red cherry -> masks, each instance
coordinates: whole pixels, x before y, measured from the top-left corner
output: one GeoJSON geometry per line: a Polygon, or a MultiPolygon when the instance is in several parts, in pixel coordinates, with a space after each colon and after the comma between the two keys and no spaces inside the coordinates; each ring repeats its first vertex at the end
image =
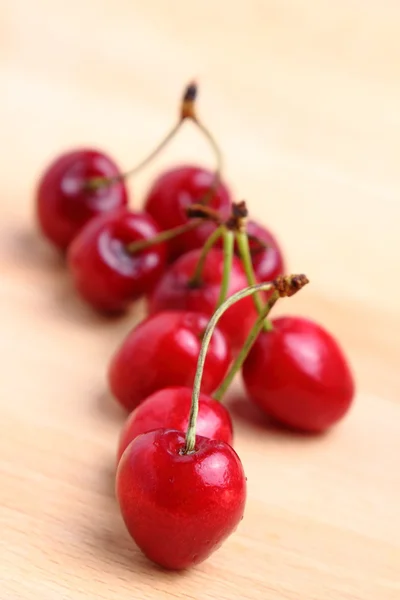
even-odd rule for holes
{"type": "Polygon", "coordinates": [[[282,254],[278,244],[275,238],[266,228],[254,221],[249,221],[247,225],[247,230],[248,234],[255,236],[261,241],[266,243],[268,247],[263,248],[250,238],[249,243],[253,266],[258,281],[263,282],[273,281],[277,276],[283,274],[285,270],[284,262],[282,254]]]}
{"type": "Polygon", "coordinates": [[[307,319],[296,317],[282,317],[272,321],[273,331],[260,333],[243,366],[243,377],[245,386],[250,398],[269,415],[285,425],[295,429],[311,432],[318,432],[327,429],[343,417],[349,408],[354,394],[354,383],[350,369],[342,351],[332,336],[322,327],[307,319]]]}
{"type": "MultiPolygon", "coordinates": [[[[109,383],[112,392],[122,405],[131,411],[142,401],[153,393],[166,387],[181,386],[192,387],[194,380],[198,357],[201,345],[202,335],[208,323],[208,318],[200,313],[177,311],[165,311],[148,318],[131,331],[113,357],[109,369],[109,383]]],[[[208,394],[213,392],[221,382],[230,364],[231,356],[226,338],[217,327],[213,335],[207,355],[202,383],[202,392],[208,394]]]]}
{"type": "MultiPolygon", "coordinates": [[[[134,438],[143,433],[162,428],[169,428],[186,432],[188,425],[192,394],[192,389],[185,387],[175,387],[159,390],[144,400],[129,416],[121,432],[118,451],[118,460],[122,456],[123,452],[134,438]]],[[[199,399],[199,411],[196,426],[196,431],[198,435],[232,444],[233,432],[231,419],[228,411],[221,403],[202,393],[199,399]]]]}
{"type": "Polygon", "coordinates": [[[80,295],[96,309],[108,312],[120,312],[126,309],[131,302],[151,290],[162,274],[166,261],[166,243],[156,244],[132,254],[125,248],[128,244],[140,240],[147,240],[158,234],[159,230],[152,218],[147,213],[133,213],[122,209],[99,217],[89,222],[75,238],[68,251],[68,265],[76,288],[80,295]]]}
{"type": "Polygon", "coordinates": [[[124,521],[130,534],[138,546],[149,559],[167,569],[184,569],[204,561],[211,553],[218,549],[227,537],[234,532],[243,516],[246,497],[246,482],[241,461],[235,452],[228,444],[200,436],[196,437],[196,448],[194,452],[186,454],[181,453],[185,448],[185,437],[182,432],[161,429],[138,436],[125,451],[118,467],[116,481],[116,494],[124,521]]]}
{"type": "Polygon", "coordinates": [[[117,209],[127,204],[127,191],[123,181],[116,182],[109,186],[104,186],[94,190],[88,190],[85,186],[90,179],[99,177],[112,178],[120,174],[120,171],[112,159],[103,153],[90,149],[82,149],[66,153],[57,158],[47,169],[42,176],[38,187],[36,201],[37,218],[43,234],[56,246],[63,250],[67,248],[70,243],[83,226],[95,216],[117,209]]]}
{"type": "MultiPolygon", "coordinates": [[[[202,283],[197,287],[193,287],[190,283],[202,250],[194,250],[180,257],[175,263],[170,266],[154,289],[149,299],[149,310],[150,314],[169,309],[182,309],[202,312],[211,316],[214,313],[219,296],[223,269],[223,253],[220,249],[214,248],[207,255],[202,275],[202,283]]],[[[247,297],[230,307],[219,321],[219,327],[226,335],[235,353],[242,345],[256,317],[256,311],[251,298],[247,297]]],[[[228,294],[229,296],[247,286],[247,281],[240,260],[234,256],[232,264],[228,294]]]]}
{"type": "MultiPolygon", "coordinates": [[[[157,222],[163,231],[189,222],[185,210],[188,206],[202,200],[214,182],[214,174],[210,171],[196,166],[180,166],[165,172],[155,181],[147,196],[145,203],[145,209],[157,222]]],[[[168,242],[170,258],[174,259],[183,253],[193,249],[202,247],[215,226],[212,222],[207,222],[196,229],[181,235],[168,242]]],[[[214,193],[207,202],[207,206],[219,212],[223,221],[229,217],[231,209],[231,200],[229,192],[224,183],[220,183],[214,193]]]]}

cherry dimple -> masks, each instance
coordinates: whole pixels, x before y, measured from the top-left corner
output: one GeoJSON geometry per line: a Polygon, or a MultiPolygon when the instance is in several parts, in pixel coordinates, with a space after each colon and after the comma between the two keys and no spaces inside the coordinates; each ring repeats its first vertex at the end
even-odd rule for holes
{"type": "Polygon", "coordinates": [[[135,300],[152,289],[161,276],[166,262],[166,247],[164,243],[156,244],[132,254],[128,249],[129,244],[141,240],[147,240],[159,233],[158,227],[149,215],[142,213],[135,213],[122,209],[93,219],[77,236],[68,251],[68,265],[75,287],[80,295],[96,309],[107,312],[123,312],[135,300]]]}
{"type": "Polygon", "coordinates": [[[116,493],[123,519],[130,534],[144,554],[154,562],[168,569],[185,569],[201,562],[217,549],[238,526],[243,516],[246,497],[246,483],[242,465],[235,451],[227,443],[196,436],[196,451],[182,454],[180,450],[186,446],[184,433],[173,430],[159,429],[136,437],[126,449],[118,466],[116,481],[116,493]]]}
{"type": "MultiPolygon", "coordinates": [[[[129,416],[121,432],[118,449],[118,459],[120,458],[130,442],[142,433],[161,428],[171,428],[185,432],[188,426],[192,395],[192,390],[188,387],[170,387],[158,391],[146,398],[129,416]]],[[[199,412],[196,427],[197,434],[211,439],[217,439],[231,444],[233,435],[232,430],[232,423],[228,411],[222,404],[205,394],[201,394],[199,400],[199,412]]]]}

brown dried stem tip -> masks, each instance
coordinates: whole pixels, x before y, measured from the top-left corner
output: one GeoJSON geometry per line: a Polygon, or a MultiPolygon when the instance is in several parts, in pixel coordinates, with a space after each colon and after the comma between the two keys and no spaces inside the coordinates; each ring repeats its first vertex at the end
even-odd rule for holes
{"type": "Polygon", "coordinates": [[[196,120],[195,107],[195,103],[197,98],[198,90],[197,84],[195,82],[191,82],[186,88],[182,99],[181,110],[181,120],[187,119],[191,119],[196,120]]]}
{"type": "Polygon", "coordinates": [[[240,232],[245,232],[246,230],[248,215],[248,211],[245,200],[232,204],[232,209],[230,218],[227,220],[226,225],[227,228],[233,231],[240,232]]]}
{"type": "Polygon", "coordinates": [[[279,297],[289,297],[295,294],[307,284],[309,283],[308,278],[303,274],[299,274],[295,275],[284,276],[282,275],[277,277],[273,282],[275,289],[279,294],[279,297]]]}

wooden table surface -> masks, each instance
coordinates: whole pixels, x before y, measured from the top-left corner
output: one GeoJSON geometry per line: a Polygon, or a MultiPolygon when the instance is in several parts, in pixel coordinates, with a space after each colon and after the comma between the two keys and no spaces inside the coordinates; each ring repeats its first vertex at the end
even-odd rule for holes
{"type": "MultiPolygon", "coordinates": [[[[35,0],[0,1],[0,153],[1,175],[0,263],[1,391],[0,422],[0,596],[2,600],[143,600],[185,598],[203,600],[391,600],[400,599],[400,285],[399,281],[400,151],[400,4],[394,0],[255,0],[184,2],[180,0],[35,0]],[[283,301],[276,312],[295,312],[312,316],[334,332],[349,355],[356,374],[358,394],[350,416],[328,435],[317,437],[293,436],[260,424],[235,392],[230,400],[236,427],[236,446],[246,469],[249,492],[245,518],[236,534],[210,560],[188,573],[165,573],[146,562],[125,532],[113,496],[114,451],[123,414],[106,391],[105,374],[108,357],[141,313],[138,306],[124,319],[107,321],[95,315],[75,297],[61,260],[39,237],[32,219],[34,185],[42,168],[57,152],[84,143],[107,149],[125,169],[139,160],[171,125],[182,86],[194,75],[201,83],[200,112],[223,146],[227,177],[237,198],[247,198],[253,214],[274,230],[284,246],[290,271],[306,271],[312,283],[295,298],[283,301]]],[[[208,146],[189,126],[165,154],[130,185],[136,207],[153,176],[165,166],[184,159],[213,165],[208,146]]]]}

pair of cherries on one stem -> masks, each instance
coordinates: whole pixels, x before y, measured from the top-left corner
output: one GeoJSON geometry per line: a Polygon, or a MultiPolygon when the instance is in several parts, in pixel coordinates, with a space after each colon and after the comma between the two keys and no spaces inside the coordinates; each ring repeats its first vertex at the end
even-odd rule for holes
{"type": "MultiPolygon", "coordinates": [[[[57,246],[68,251],[68,264],[75,287],[81,296],[97,310],[114,313],[124,311],[131,302],[152,290],[169,262],[183,253],[202,247],[215,227],[214,223],[208,219],[189,219],[187,209],[198,203],[203,204],[223,222],[229,217],[232,206],[230,195],[225,185],[220,181],[221,157],[219,150],[211,135],[197,117],[194,110],[196,87],[190,84],[184,94],[179,121],[159,146],[141,164],[122,176],[115,164],[106,156],[94,151],[78,151],[67,154],[55,161],[42,177],[37,194],[37,214],[43,233],[57,246]],[[177,132],[184,120],[193,120],[210,141],[217,158],[217,168],[215,173],[194,167],[184,166],[168,171],[157,179],[147,197],[143,212],[127,211],[126,177],[137,172],[151,160],[177,132]]],[[[275,240],[267,230],[251,221],[247,224],[254,266],[259,280],[270,280],[284,270],[281,254],[275,240]]],[[[206,265],[202,296],[210,295],[204,287],[219,285],[215,277],[206,282],[207,274],[222,269],[222,255],[215,252],[206,265]]],[[[244,275],[236,260],[230,293],[245,286],[244,275]]],[[[195,259],[194,253],[191,259],[184,261],[174,273],[184,272],[195,259]]],[[[211,314],[213,307],[204,302],[205,313],[211,314]]],[[[162,299],[162,292],[152,304],[153,309],[162,299]]],[[[164,299],[170,303],[172,298],[164,299]]]]}
{"type": "MultiPolygon", "coordinates": [[[[206,198],[208,206],[221,214],[224,219],[230,212],[230,195],[225,185],[220,181],[221,155],[218,147],[209,131],[198,119],[194,109],[198,86],[190,83],[185,90],[181,103],[179,119],[169,133],[155,149],[134,168],[122,174],[114,161],[104,153],[90,149],[75,150],[62,155],[51,164],[42,176],[37,190],[36,203],[37,218],[43,234],[58,248],[65,251],[90,221],[99,216],[110,216],[114,213],[120,216],[111,219],[110,230],[106,231],[107,220],[103,220],[102,230],[127,250],[126,262],[129,255],[129,244],[149,239],[161,231],[187,226],[187,231],[182,231],[179,238],[171,239],[168,248],[169,259],[173,259],[184,251],[201,246],[210,233],[212,224],[206,222],[194,232],[188,222],[185,207],[206,198]],[[192,121],[211,143],[217,158],[217,169],[215,174],[195,166],[182,166],[168,171],[158,178],[151,188],[145,203],[145,214],[134,214],[138,221],[137,227],[133,227],[134,218],[121,216],[127,210],[128,194],[125,182],[128,177],[136,174],[152,160],[172,139],[187,120],[192,121]]],[[[164,263],[164,256],[155,252],[146,262],[164,263]]],[[[136,278],[140,270],[136,263],[136,278]]],[[[108,248],[108,254],[112,254],[112,248],[108,248]]],[[[105,261],[112,258],[105,256],[105,261]]]]}
{"type": "MultiPolygon", "coordinates": [[[[208,192],[207,202],[210,207],[228,217],[230,210],[230,196],[228,190],[219,180],[219,173],[221,166],[221,155],[218,147],[208,130],[199,120],[195,112],[195,104],[197,93],[197,86],[192,83],[186,87],[181,103],[178,121],[158,146],[135,167],[126,173],[122,173],[114,161],[108,155],[93,149],[80,149],[63,154],[50,165],[41,177],[36,194],[36,214],[39,225],[44,235],[54,246],[65,251],[88,222],[99,216],[111,214],[127,207],[128,203],[127,178],[136,174],[157,156],[160,151],[170,142],[186,121],[192,121],[204,134],[216,152],[217,168],[215,175],[198,167],[184,166],[170,170],[158,178],[152,187],[147,197],[145,211],[153,225],[152,217],[164,231],[187,223],[185,208],[190,203],[199,201],[208,192]]],[[[187,236],[183,235],[168,246],[172,259],[184,251],[201,246],[210,233],[210,223],[187,236]]]]}
{"type": "MultiPolygon", "coordinates": [[[[167,568],[179,569],[188,567],[207,558],[237,526],[242,517],[245,501],[245,479],[239,459],[232,449],[232,425],[228,411],[219,402],[242,365],[246,389],[251,397],[271,415],[285,424],[310,431],[320,431],[338,421],[349,408],[354,391],[350,370],[340,349],[332,337],[313,322],[293,317],[268,322],[265,332],[265,318],[278,298],[293,294],[308,281],[304,276],[279,277],[271,284],[258,284],[232,295],[217,309],[206,328],[200,348],[192,393],[189,387],[171,387],[157,391],[141,402],[129,417],[121,433],[118,452],[117,495],[123,518],[132,537],[149,558],[167,568]],[[207,373],[208,347],[212,351],[217,333],[216,323],[228,308],[249,295],[262,290],[272,293],[252,328],[241,350],[212,397],[200,392],[202,376],[207,373]],[[195,437],[196,420],[198,438],[195,437]]],[[[111,379],[117,376],[122,357],[129,361],[129,348],[134,348],[138,330],[134,330],[114,358],[110,372],[111,379]]],[[[148,356],[155,368],[164,361],[156,352],[148,356]]],[[[135,369],[135,352],[130,357],[131,368],[135,369]]],[[[164,337],[161,331],[155,345],[164,337]]],[[[146,322],[151,324],[159,315],[146,322]]],[[[138,369],[146,368],[142,362],[138,369]]]]}

